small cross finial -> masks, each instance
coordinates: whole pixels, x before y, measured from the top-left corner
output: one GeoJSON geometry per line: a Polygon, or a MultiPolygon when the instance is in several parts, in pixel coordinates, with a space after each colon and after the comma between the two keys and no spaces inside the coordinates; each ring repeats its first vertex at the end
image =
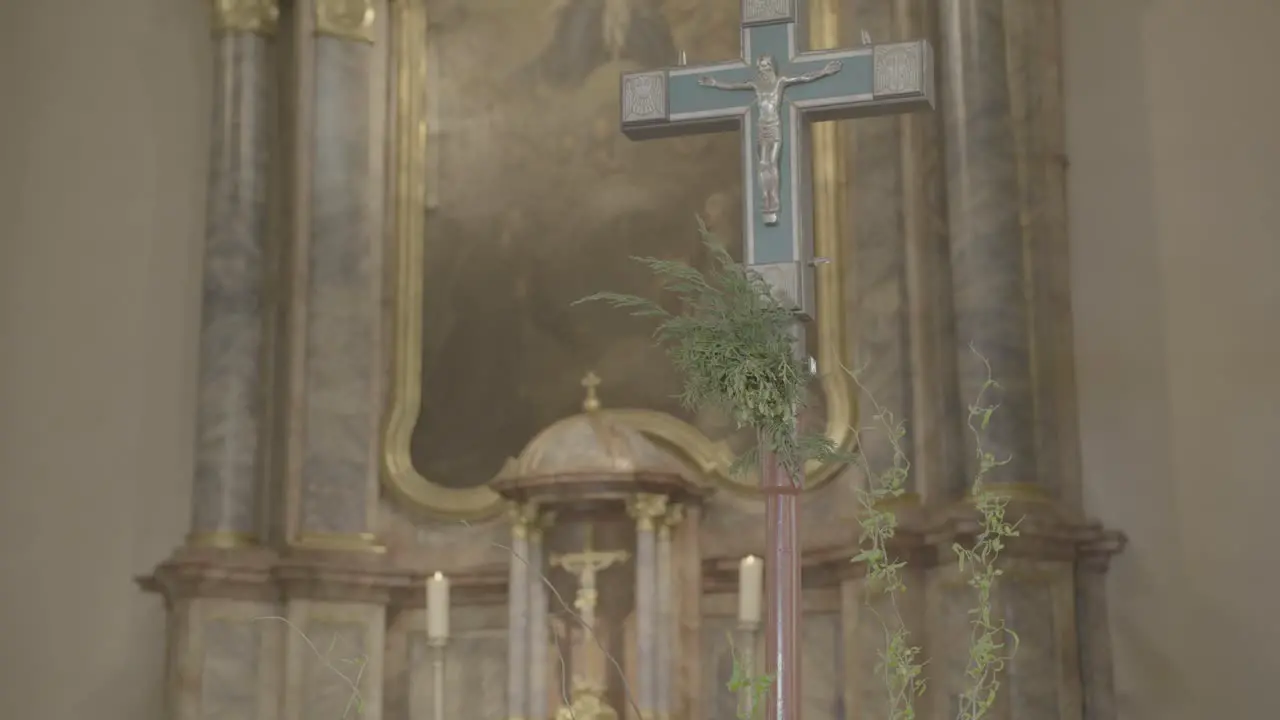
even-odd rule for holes
{"type": "Polygon", "coordinates": [[[597,389],[601,382],[600,378],[591,370],[583,378],[580,383],[586,390],[586,396],[583,402],[582,407],[585,412],[594,412],[600,408],[600,402],[597,393],[597,389]]]}

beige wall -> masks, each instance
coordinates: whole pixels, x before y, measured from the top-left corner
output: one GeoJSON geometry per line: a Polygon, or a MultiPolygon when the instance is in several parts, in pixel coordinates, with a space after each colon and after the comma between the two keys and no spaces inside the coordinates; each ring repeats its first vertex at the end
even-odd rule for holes
{"type": "Polygon", "coordinates": [[[1193,720],[1280,717],[1276,685],[1280,669],[1280,417],[1280,101],[1280,1],[1261,0],[1063,0],[1067,13],[1068,115],[1072,260],[1086,496],[1090,511],[1130,534],[1132,545],[1114,567],[1110,585],[1121,716],[1127,719],[1193,720]]]}
{"type": "MultiPolygon", "coordinates": [[[[1268,68],[1280,68],[1280,3],[1269,0],[1063,0],[1067,7],[1073,263],[1087,495],[1091,511],[1131,534],[1133,545],[1114,568],[1112,596],[1122,716],[1126,720],[1274,716],[1280,707],[1270,683],[1280,670],[1279,578],[1264,569],[1279,542],[1280,447],[1280,303],[1275,286],[1280,267],[1280,86],[1268,68]]],[[[136,592],[129,577],[150,567],[179,541],[186,525],[209,78],[204,4],[198,0],[26,1],[0,10],[0,332],[0,692],[5,718],[140,720],[160,717],[162,606],[136,592]]]]}
{"type": "Polygon", "coordinates": [[[147,720],[161,715],[163,609],[158,599],[139,595],[130,577],[151,567],[180,541],[188,523],[198,279],[210,80],[205,2],[198,0],[12,0],[0,5],[0,584],[0,717],[38,720],[147,720]]]}

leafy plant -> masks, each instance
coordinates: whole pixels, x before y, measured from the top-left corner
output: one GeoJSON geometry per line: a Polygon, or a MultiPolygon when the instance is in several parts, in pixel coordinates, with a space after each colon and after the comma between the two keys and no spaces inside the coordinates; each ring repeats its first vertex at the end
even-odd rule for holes
{"type": "MultiPolygon", "coordinates": [[[[680,402],[690,409],[717,407],[728,410],[739,426],[757,430],[760,450],[772,450],[792,477],[801,477],[806,460],[846,457],[828,438],[800,436],[795,430],[812,373],[795,351],[794,314],[772,296],[769,285],[755,272],[734,260],[699,221],[699,231],[713,258],[713,270],[705,274],[684,263],[636,257],[658,276],[664,290],[682,301],[681,312],[671,312],[654,299],[608,292],[596,294],[577,302],[600,301],[658,321],[655,337],[685,378],[680,402]]],[[[872,398],[874,426],[866,430],[883,432],[892,451],[891,466],[875,473],[864,453],[848,456],[860,464],[868,484],[857,492],[861,529],[858,554],[851,560],[865,564],[868,586],[888,597],[889,616],[880,615],[885,639],[877,669],[888,695],[888,720],[915,720],[915,702],[927,689],[920,646],[913,645],[897,601],[906,588],[901,575],[907,563],[892,556],[890,548],[899,524],[888,503],[905,495],[911,462],[902,446],[906,426],[872,398]]],[[[983,436],[998,405],[984,405],[987,392],[1000,386],[992,379],[990,363],[974,349],[986,368],[988,376],[969,412],[968,425],[974,437],[978,466],[969,494],[979,516],[979,531],[972,547],[953,544],[960,568],[978,597],[972,610],[967,685],[961,696],[957,720],[980,720],[992,709],[1000,686],[999,675],[1017,648],[1017,635],[994,613],[993,590],[1001,572],[997,562],[1008,538],[1018,535],[1017,524],[1005,520],[1009,498],[991,489],[985,481],[991,470],[1005,463],[983,448],[983,436]]],[[[760,706],[772,679],[750,674],[735,652],[730,690],[748,695],[747,714],[760,706]]],[[[736,459],[736,471],[759,461],[758,453],[750,453],[736,459]]],[[[863,431],[854,430],[860,446],[863,431]]]]}
{"type": "Polygon", "coordinates": [[[684,263],[644,257],[632,258],[653,270],[665,291],[681,301],[681,311],[671,312],[655,299],[609,292],[597,293],[574,303],[601,301],[629,311],[633,316],[657,320],[654,336],[685,380],[679,401],[689,409],[717,408],[727,410],[739,428],[752,428],[761,440],[758,447],[737,458],[733,470],[740,472],[757,464],[760,451],[772,451],[791,477],[801,477],[806,460],[832,458],[837,448],[823,435],[807,435],[796,432],[799,413],[805,405],[812,370],[795,350],[794,313],[771,294],[769,286],[759,274],[734,260],[699,219],[699,232],[712,257],[712,268],[706,274],[684,263]]]}

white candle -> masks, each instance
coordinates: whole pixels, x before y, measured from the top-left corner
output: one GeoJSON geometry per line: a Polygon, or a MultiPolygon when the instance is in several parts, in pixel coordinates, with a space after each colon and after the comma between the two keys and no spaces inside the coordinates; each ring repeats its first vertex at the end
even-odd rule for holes
{"type": "Polygon", "coordinates": [[[447,639],[449,634],[450,598],[449,580],[440,572],[436,572],[432,577],[428,578],[426,585],[427,603],[427,630],[429,638],[439,640],[447,639]]]}
{"type": "Polygon", "coordinates": [[[763,587],[763,563],[759,558],[749,555],[741,560],[739,571],[739,594],[738,619],[741,624],[758,624],[761,620],[761,614],[763,587]]]}

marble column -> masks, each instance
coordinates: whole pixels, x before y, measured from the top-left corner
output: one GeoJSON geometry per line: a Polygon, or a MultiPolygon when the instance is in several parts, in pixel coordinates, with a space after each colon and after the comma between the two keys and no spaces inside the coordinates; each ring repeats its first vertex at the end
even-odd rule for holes
{"type": "Polygon", "coordinates": [[[658,526],[656,569],[657,630],[655,651],[655,665],[657,669],[656,686],[656,714],[659,720],[669,720],[673,711],[673,682],[675,673],[672,649],[676,640],[676,617],[673,592],[674,571],[672,559],[672,531],[684,518],[684,510],[682,505],[670,505],[658,526]]]}
{"type": "Polygon", "coordinates": [[[636,636],[636,701],[642,720],[652,720],[656,707],[657,672],[656,637],[658,623],[657,582],[658,584],[656,526],[666,512],[667,496],[653,494],[638,494],[631,501],[629,511],[636,522],[637,535],[636,544],[635,622],[636,636]]]}
{"type": "Polygon", "coordinates": [[[200,341],[199,394],[190,544],[223,547],[255,544],[260,534],[261,461],[264,404],[264,337],[269,174],[274,65],[272,54],[278,15],[276,0],[231,0],[214,4],[214,99],[200,341]]]}
{"type": "Polygon", "coordinates": [[[543,512],[530,524],[528,544],[529,565],[528,580],[528,636],[529,640],[528,663],[528,711],[525,716],[530,720],[546,720],[549,709],[548,680],[550,672],[546,662],[550,645],[549,624],[549,601],[544,569],[545,565],[544,532],[553,520],[551,513],[543,512]]]}
{"type": "Polygon", "coordinates": [[[372,0],[302,0],[296,7],[294,128],[295,138],[292,194],[294,295],[291,310],[290,482],[294,484],[290,517],[290,543],[296,547],[329,550],[381,550],[374,536],[379,472],[382,358],[382,206],[385,182],[383,166],[387,85],[385,15],[372,0]]]}
{"type": "Polygon", "coordinates": [[[513,506],[509,512],[511,527],[511,540],[508,588],[508,672],[507,697],[508,719],[523,718],[523,714],[529,707],[529,627],[529,605],[530,551],[529,532],[536,510],[529,505],[513,506]]]}
{"type": "MultiPolygon", "coordinates": [[[[1014,114],[1014,94],[1008,46],[1010,15],[1037,1],[944,0],[940,4],[940,87],[946,150],[946,169],[960,402],[963,408],[974,404],[987,379],[987,370],[975,351],[990,362],[991,374],[1001,387],[987,391],[983,404],[1001,406],[983,437],[984,450],[1007,462],[990,473],[989,481],[1030,487],[1037,482],[1036,412],[1033,377],[1030,257],[1020,187],[1019,131],[1014,114]]],[[[973,452],[967,452],[969,476],[977,469],[973,452]]],[[[972,448],[972,436],[966,436],[967,446],[972,448]]]]}

